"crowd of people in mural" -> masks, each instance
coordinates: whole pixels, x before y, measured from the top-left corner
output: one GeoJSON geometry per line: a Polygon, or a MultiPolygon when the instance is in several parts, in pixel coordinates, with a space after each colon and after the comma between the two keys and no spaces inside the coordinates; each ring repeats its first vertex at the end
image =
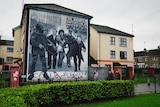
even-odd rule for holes
{"type": "Polygon", "coordinates": [[[35,30],[31,33],[30,40],[31,49],[32,57],[31,65],[28,79],[30,80],[34,77],[35,67],[36,64],[38,59],[39,58],[42,65],[42,72],[44,72],[43,77],[48,80],[49,78],[49,76],[47,74],[47,70],[50,69],[56,69],[56,67],[61,68],[63,63],[63,60],[66,56],[67,61],[66,62],[68,68],[72,67],[71,66],[71,58],[73,58],[74,64],[74,69],[75,71],[80,70],[81,62],[81,61],[85,61],[84,60],[82,53],[82,49],[85,53],[86,49],[78,30],[74,30],[71,28],[67,28],[68,32],[66,35],[63,29],[58,30],[53,28],[49,29],[47,35],[44,31],[44,27],[43,24],[39,23],[35,25],[35,30]],[[48,56],[47,58],[48,58],[46,61],[46,51],[48,56]],[[67,52],[65,52],[66,50],[67,47],[67,52]],[[47,61],[47,63],[45,62],[47,61]]]}

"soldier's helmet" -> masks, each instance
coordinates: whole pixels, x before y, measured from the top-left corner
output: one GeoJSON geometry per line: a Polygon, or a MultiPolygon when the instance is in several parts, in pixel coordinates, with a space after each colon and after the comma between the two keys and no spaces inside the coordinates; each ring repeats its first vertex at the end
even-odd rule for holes
{"type": "Polygon", "coordinates": [[[43,25],[38,23],[37,25],[36,23],[36,30],[43,31],[44,29],[43,30],[43,25]]]}

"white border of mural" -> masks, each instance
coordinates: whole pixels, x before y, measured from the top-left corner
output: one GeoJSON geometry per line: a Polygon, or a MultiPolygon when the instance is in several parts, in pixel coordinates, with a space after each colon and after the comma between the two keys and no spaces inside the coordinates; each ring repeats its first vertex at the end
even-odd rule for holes
{"type": "Polygon", "coordinates": [[[39,80],[46,81],[50,80],[55,81],[59,81],[80,80],[87,80],[88,78],[88,19],[82,18],[66,15],[49,12],[30,9],[29,12],[28,38],[27,57],[27,81],[35,81],[39,80]],[[64,31],[63,32],[61,36],[60,31],[64,31]]]}

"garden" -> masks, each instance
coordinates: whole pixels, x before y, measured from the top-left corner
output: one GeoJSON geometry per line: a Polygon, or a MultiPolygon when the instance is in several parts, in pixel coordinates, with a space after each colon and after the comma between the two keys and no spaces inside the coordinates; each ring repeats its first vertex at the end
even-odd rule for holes
{"type": "Polygon", "coordinates": [[[1,107],[9,107],[13,106],[18,107],[45,107],[54,106],[55,104],[60,105],[58,104],[68,105],[73,103],[77,103],[89,101],[104,99],[112,99],[128,97],[134,96],[134,81],[130,80],[114,80],[110,81],[102,80],[100,81],[81,81],[63,82],[51,83],[32,85],[27,85],[15,88],[4,88],[0,90],[0,103],[1,107]]]}
{"type": "Polygon", "coordinates": [[[154,77],[151,77],[148,71],[147,70],[144,70],[140,71],[135,71],[135,75],[133,79],[131,80],[110,80],[88,81],[81,81],[59,82],[43,83],[39,84],[35,83],[34,84],[30,83],[25,85],[14,88],[9,88],[10,77],[10,73],[4,73],[0,75],[0,103],[1,107],[39,107],[72,107],[107,107],[105,106],[112,107],[127,107],[129,104],[129,107],[142,107],[156,107],[160,104],[159,99],[160,101],[160,93],[153,94],[149,94],[135,95],[134,92],[134,85],[137,84],[145,84],[159,82],[157,79],[160,77],[160,73],[159,72],[155,72],[154,77]]]}

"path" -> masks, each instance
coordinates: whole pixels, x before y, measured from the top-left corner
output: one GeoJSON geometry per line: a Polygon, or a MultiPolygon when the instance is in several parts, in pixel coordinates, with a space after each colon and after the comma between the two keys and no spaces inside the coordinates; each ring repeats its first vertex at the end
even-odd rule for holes
{"type": "Polygon", "coordinates": [[[139,84],[135,85],[135,92],[134,90],[135,94],[140,94],[151,93],[160,92],[160,84],[156,83],[158,84],[151,83],[149,86],[146,82],[145,84],[139,84]]]}

